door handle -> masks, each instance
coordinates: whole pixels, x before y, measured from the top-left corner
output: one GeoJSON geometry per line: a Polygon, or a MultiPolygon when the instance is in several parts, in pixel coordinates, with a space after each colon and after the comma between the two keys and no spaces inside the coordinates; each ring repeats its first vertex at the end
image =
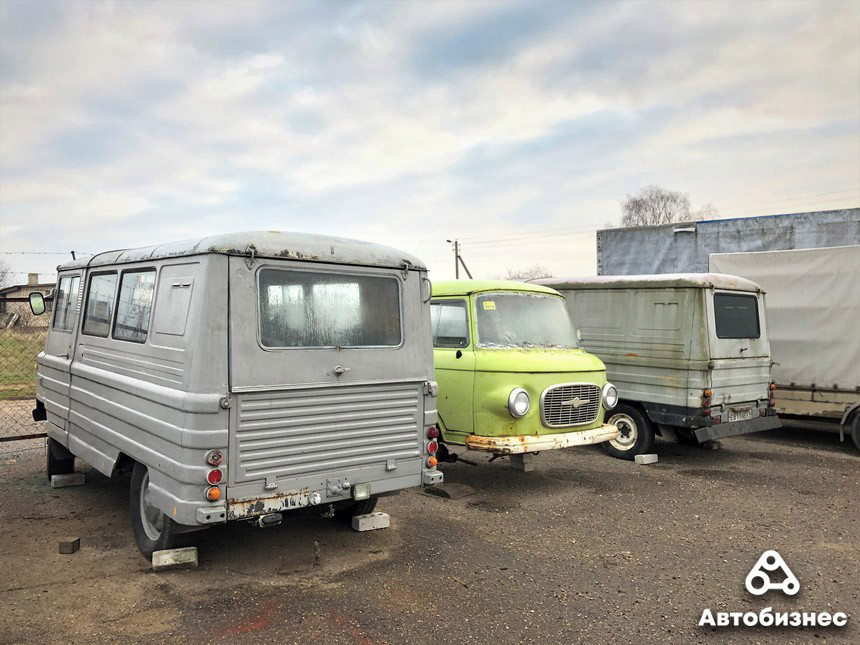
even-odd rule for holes
{"type": "Polygon", "coordinates": [[[351,371],[351,368],[346,367],[339,365],[338,365],[334,368],[334,372],[336,376],[340,376],[346,372],[351,371]]]}

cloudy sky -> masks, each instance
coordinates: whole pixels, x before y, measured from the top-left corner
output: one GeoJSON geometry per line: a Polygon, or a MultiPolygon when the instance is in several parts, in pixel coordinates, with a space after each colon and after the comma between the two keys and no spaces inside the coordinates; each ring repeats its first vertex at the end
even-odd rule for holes
{"type": "MultiPolygon", "coordinates": [[[[428,263],[436,280],[454,275],[448,238],[461,238],[465,260],[480,278],[540,262],[557,275],[595,273],[594,231],[620,219],[620,199],[646,185],[656,184],[689,193],[694,206],[712,202],[724,217],[860,206],[860,3],[854,0],[831,2],[266,2],[0,2],[0,251],[94,252],[237,230],[275,229],[332,234],[381,242],[412,252],[428,263]]],[[[51,273],[62,256],[2,255],[15,271],[51,273]]]]}

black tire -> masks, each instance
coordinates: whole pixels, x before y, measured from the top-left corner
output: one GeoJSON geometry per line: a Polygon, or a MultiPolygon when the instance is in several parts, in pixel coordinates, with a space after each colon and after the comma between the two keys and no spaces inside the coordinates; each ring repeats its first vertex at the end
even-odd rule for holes
{"type": "Polygon", "coordinates": [[[648,453],[653,448],[655,436],[654,427],[643,412],[638,408],[628,404],[621,403],[612,410],[606,413],[606,422],[616,424],[621,432],[618,439],[604,442],[601,444],[604,450],[611,456],[622,459],[633,460],[636,455],[648,453]]]}
{"type": "Polygon", "coordinates": [[[851,433],[852,439],[857,449],[860,450],[860,412],[854,414],[851,426],[851,433]]]}
{"type": "Polygon", "coordinates": [[[49,481],[53,475],[70,474],[74,472],[75,457],[70,451],[61,444],[52,438],[48,438],[46,448],[46,474],[49,481]]]}
{"type": "Polygon", "coordinates": [[[130,487],[130,510],[132,530],[138,549],[144,557],[150,560],[154,551],[176,548],[184,544],[184,534],[179,533],[179,524],[166,515],[146,504],[144,487],[149,485],[148,469],[136,461],[132,473],[130,487]]]}
{"type": "Polygon", "coordinates": [[[374,511],[377,505],[378,498],[372,495],[370,498],[356,502],[349,506],[340,509],[334,512],[334,518],[340,521],[350,521],[353,517],[370,513],[374,511]]]}

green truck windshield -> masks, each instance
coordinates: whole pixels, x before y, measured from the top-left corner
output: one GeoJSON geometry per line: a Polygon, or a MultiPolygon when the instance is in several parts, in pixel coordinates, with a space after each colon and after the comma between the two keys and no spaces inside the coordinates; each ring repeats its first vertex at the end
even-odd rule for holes
{"type": "Polygon", "coordinates": [[[574,348],[578,347],[575,331],[570,320],[562,298],[548,295],[524,293],[489,293],[480,295],[476,299],[476,313],[478,345],[482,347],[549,348],[574,348]]]}

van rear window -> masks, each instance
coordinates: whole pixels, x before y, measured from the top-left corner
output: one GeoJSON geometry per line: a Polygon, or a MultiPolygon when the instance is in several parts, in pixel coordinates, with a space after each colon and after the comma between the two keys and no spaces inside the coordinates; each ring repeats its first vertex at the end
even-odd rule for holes
{"type": "Polygon", "coordinates": [[[739,294],[717,293],[714,296],[715,325],[718,338],[760,338],[760,329],[758,313],[758,301],[756,296],[739,294]]]}
{"type": "Polygon", "coordinates": [[[398,346],[401,342],[400,292],[396,278],[265,268],[259,272],[259,315],[260,339],[263,346],[268,348],[361,347],[398,346]]]}

